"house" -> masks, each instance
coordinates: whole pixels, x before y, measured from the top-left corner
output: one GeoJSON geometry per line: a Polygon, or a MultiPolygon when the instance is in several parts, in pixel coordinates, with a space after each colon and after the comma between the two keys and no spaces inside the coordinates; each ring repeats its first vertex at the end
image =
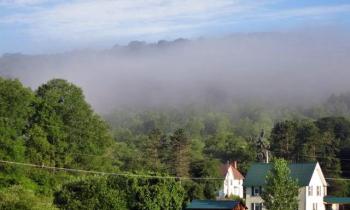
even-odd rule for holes
{"type": "MultiPolygon", "coordinates": [[[[324,199],[327,194],[327,187],[328,185],[321,169],[319,163],[297,163],[293,164],[288,164],[291,171],[291,177],[297,179],[299,186],[299,193],[298,198],[299,202],[298,206],[298,210],[325,210],[325,206],[324,199]]],[[[251,166],[248,171],[245,180],[244,184],[246,195],[246,204],[249,210],[260,210],[265,209],[262,199],[260,195],[264,187],[266,180],[265,180],[268,173],[272,166],[272,164],[266,163],[256,163],[251,166]]]]}
{"type": "Polygon", "coordinates": [[[223,210],[246,210],[246,209],[245,205],[241,202],[237,201],[225,200],[194,200],[189,204],[187,205],[186,210],[214,210],[218,209],[223,210]]]}
{"type": "Polygon", "coordinates": [[[243,189],[243,182],[244,178],[242,174],[239,171],[237,167],[237,161],[234,161],[232,164],[228,162],[227,164],[224,164],[220,166],[220,175],[224,178],[222,190],[219,190],[219,194],[218,199],[223,199],[232,196],[238,196],[243,199],[244,190],[243,189]]]}

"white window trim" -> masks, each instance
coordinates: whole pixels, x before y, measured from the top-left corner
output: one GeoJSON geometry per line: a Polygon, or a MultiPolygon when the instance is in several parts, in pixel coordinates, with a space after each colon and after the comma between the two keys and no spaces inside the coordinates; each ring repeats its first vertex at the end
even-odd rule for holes
{"type": "Polygon", "coordinates": [[[262,203],[252,203],[253,205],[253,209],[251,210],[262,210],[263,206],[262,203]],[[259,205],[260,209],[258,207],[259,205]]]}

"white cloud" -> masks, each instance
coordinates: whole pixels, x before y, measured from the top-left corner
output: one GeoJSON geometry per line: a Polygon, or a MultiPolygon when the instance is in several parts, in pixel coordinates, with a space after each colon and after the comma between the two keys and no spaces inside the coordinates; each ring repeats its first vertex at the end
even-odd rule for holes
{"type": "Polygon", "coordinates": [[[10,6],[14,7],[23,6],[29,6],[42,4],[51,1],[53,2],[53,0],[0,0],[0,6],[6,6],[10,7],[10,6]]]}
{"type": "MultiPolygon", "coordinates": [[[[49,7],[42,7],[26,14],[15,14],[1,18],[0,23],[24,23],[30,25],[30,30],[32,34],[39,34],[62,39],[66,38],[90,36],[88,37],[119,36],[138,34],[145,34],[170,31],[197,25],[202,24],[208,21],[230,15],[236,13],[240,13],[261,4],[253,1],[211,0],[186,0],[182,1],[174,0],[101,0],[95,1],[91,0],[66,2],[49,7]]],[[[14,1],[19,5],[28,4],[35,4],[39,7],[43,0],[18,0],[14,1]]],[[[10,3],[10,0],[5,1],[10,3]]]]}
{"type": "Polygon", "coordinates": [[[303,8],[284,10],[285,11],[270,12],[260,15],[260,17],[265,18],[285,18],[296,17],[317,16],[329,14],[345,12],[349,12],[350,10],[350,4],[342,4],[344,5],[340,5],[320,6],[316,6],[303,8]]]}
{"type": "Polygon", "coordinates": [[[9,5],[21,7],[26,7],[28,11],[25,13],[16,13],[1,17],[0,24],[9,24],[21,23],[26,25],[26,31],[35,37],[48,37],[54,40],[67,40],[90,41],[109,38],[113,38],[137,35],[139,36],[160,33],[168,33],[183,29],[194,28],[216,23],[224,23],[237,22],[243,20],[277,19],[280,18],[314,16],[339,12],[350,11],[350,5],[323,6],[294,9],[287,9],[280,11],[269,10],[268,5],[275,3],[275,0],[266,1],[242,0],[128,0],[81,0],[65,1],[41,0],[0,0],[0,5],[9,5]],[[52,5],[45,5],[50,2],[52,5]]]}

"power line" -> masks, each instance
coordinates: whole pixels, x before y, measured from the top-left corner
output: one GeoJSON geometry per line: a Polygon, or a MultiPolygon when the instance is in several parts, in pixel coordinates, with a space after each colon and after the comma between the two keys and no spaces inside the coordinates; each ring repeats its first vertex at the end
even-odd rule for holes
{"type": "Polygon", "coordinates": [[[12,161],[0,160],[0,163],[8,164],[17,165],[35,168],[42,169],[58,170],[70,172],[74,172],[91,174],[106,175],[118,176],[133,177],[142,178],[153,179],[151,178],[158,179],[169,179],[190,180],[224,180],[224,178],[210,177],[190,177],[170,176],[164,176],[148,175],[144,175],[125,173],[121,173],[105,172],[88,170],[78,169],[59,167],[49,166],[33,164],[31,163],[25,163],[12,161]]]}
{"type": "MultiPolygon", "coordinates": [[[[163,176],[149,175],[145,175],[126,173],[121,173],[105,172],[88,170],[69,168],[59,167],[40,165],[28,163],[16,162],[12,161],[0,160],[0,163],[16,165],[24,166],[41,169],[60,170],[62,171],[73,172],[92,174],[105,175],[119,176],[132,177],[150,179],[169,179],[190,180],[224,180],[224,178],[212,177],[191,177],[169,176],[163,176]]],[[[340,181],[350,181],[350,178],[341,178],[329,177],[324,179],[327,179],[325,180],[340,181]]]]}

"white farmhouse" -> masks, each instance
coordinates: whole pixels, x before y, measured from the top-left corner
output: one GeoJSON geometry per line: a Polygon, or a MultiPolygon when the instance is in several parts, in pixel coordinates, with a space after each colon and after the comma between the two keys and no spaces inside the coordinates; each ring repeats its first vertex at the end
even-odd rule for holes
{"type": "MultiPolygon", "coordinates": [[[[294,164],[288,164],[291,171],[291,176],[297,180],[299,185],[299,194],[298,199],[299,201],[298,210],[325,210],[325,204],[324,199],[327,194],[327,187],[328,185],[319,164],[317,163],[298,163],[294,164]]],[[[262,198],[260,196],[265,184],[265,180],[268,173],[272,165],[264,163],[258,163],[252,165],[248,171],[246,177],[244,184],[246,195],[246,205],[248,208],[248,210],[260,210],[265,209],[262,198]]]]}
{"type": "Polygon", "coordinates": [[[242,174],[238,171],[237,167],[237,163],[235,160],[232,164],[228,163],[221,166],[220,169],[220,173],[224,180],[222,189],[219,192],[219,199],[223,199],[232,196],[238,196],[243,199],[244,190],[243,189],[243,182],[244,178],[242,174]]]}

